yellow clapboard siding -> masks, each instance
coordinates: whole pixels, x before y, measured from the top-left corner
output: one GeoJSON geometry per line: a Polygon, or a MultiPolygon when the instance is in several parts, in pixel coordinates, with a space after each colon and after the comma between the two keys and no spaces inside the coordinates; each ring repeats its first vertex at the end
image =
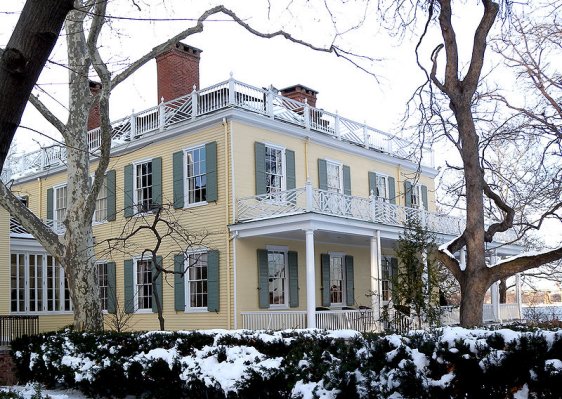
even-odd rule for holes
{"type": "Polygon", "coordinates": [[[0,206],[0,292],[3,293],[4,300],[0,300],[0,314],[8,314],[10,307],[10,263],[11,265],[10,256],[10,248],[9,225],[9,213],[0,206]]]}

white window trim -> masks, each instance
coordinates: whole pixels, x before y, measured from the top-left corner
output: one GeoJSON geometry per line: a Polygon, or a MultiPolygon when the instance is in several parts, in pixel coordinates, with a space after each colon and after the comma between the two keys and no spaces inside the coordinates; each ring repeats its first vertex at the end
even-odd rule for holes
{"type": "MultiPolygon", "coordinates": [[[[141,314],[152,314],[152,308],[148,309],[138,309],[138,302],[137,279],[137,272],[138,262],[145,260],[152,262],[151,257],[135,256],[137,257],[133,257],[133,307],[134,313],[141,314]]],[[[153,301],[152,297],[150,301],[153,301]]],[[[153,296],[153,290],[152,293],[153,296]]]]}
{"type": "MultiPolygon", "coordinates": [[[[281,186],[280,191],[286,191],[286,182],[287,178],[286,167],[286,147],[271,143],[264,142],[264,144],[266,148],[268,147],[276,150],[280,150],[281,152],[282,177],[281,182],[281,186]]],[[[267,172],[266,170],[266,174],[267,176],[267,172]]],[[[267,183],[266,186],[267,188],[267,183]]]]}
{"type": "Polygon", "coordinates": [[[375,178],[375,191],[374,195],[377,200],[389,203],[390,199],[389,194],[390,196],[389,187],[389,179],[390,175],[374,171],[376,178],[383,177],[385,180],[385,189],[387,197],[381,197],[376,194],[377,182],[375,178]]]}
{"type": "MultiPolygon", "coordinates": [[[[284,264],[285,272],[285,278],[286,282],[284,292],[285,303],[281,304],[269,304],[269,309],[276,309],[280,310],[289,308],[289,280],[288,255],[288,246],[266,245],[266,249],[268,252],[283,252],[285,256],[284,255],[285,265],[284,264]]],[[[269,296],[269,263],[268,265],[268,298],[269,296]]]]}
{"type": "MultiPolygon", "coordinates": [[[[338,257],[342,259],[342,283],[343,281],[342,290],[342,302],[338,303],[334,303],[330,302],[330,308],[337,309],[341,309],[346,306],[346,270],[345,259],[346,253],[342,252],[328,252],[330,259],[330,269],[331,265],[332,258],[338,257]]],[[[330,271],[330,277],[331,275],[331,269],[330,271]]],[[[331,297],[331,291],[330,294],[331,297]]]]}
{"type": "Polygon", "coordinates": [[[418,183],[414,184],[413,182],[412,184],[412,192],[410,193],[411,197],[411,207],[414,208],[423,210],[425,209],[423,201],[422,190],[422,185],[418,183]],[[412,194],[414,194],[414,191],[418,199],[418,204],[413,205],[413,198],[412,194]]]}
{"type": "MultiPolygon", "coordinates": [[[[52,220],[54,229],[56,227],[58,231],[59,223],[61,227],[61,229],[65,229],[64,225],[62,220],[57,219],[57,191],[64,188],[67,188],[67,195],[68,197],[68,193],[67,182],[56,185],[54,186],[53,187],[53,206],[52,210],[53,220],[52,220]]],[[[65,215],[68,210],[68,198],[67,196],[66,202],[65,215]]]]}
{"type": "MultiPolygon", "coordinates": [[[[9,313],[16,315],[44,315],[73,314],[73,304],[70,300],[69,310],[60,310],[60,307],[65,307],[65,275],[64,270],[59,264],[59,283],[56,289],[59,293],[60,302],[58,310],[47,310],[48,303],[47,270],[47,259],[52,256],[45,252],[29,251],[31,252],[22,251],[10,252],[10,272],[9,276],[10,280],[9,289],[10,294],[9,313]],[[23,277],[24,281],[24,310],[15,311],[11,310],[12,303],[11,296],[11,292],[13,288],[11,285],[11,257],[13,254],[20,255],[24,255],[24,273],[23,277]],[[31,311],[29,306],[31,302],[30,295],[31,288],[30,283],[30,256],[42,256],[41,269],[41,273],[42,277],[40,287],[43,302],[40,310],[31,311]]],[[[19,275],[20,279],[23,276],[19,275]]],[[[57,264],[55,260],[55,265],[57,264]]]]}
{"type": "MultiPolygon", "coordinates": [[[[187,265],[188,260],[184,258],[184,271],[185,269],[184,277],[185,281],[184,287],[185,309],[185,313],[199,313],[208,312],[208,306],[200,307],[190,307],[190,288],[189,269],[188,271],[189,265],[187,265]]],[[[191,255],[208,254],[209,250],[205,248],[206,249],[193,250],[186,253],[186,255],[191,255]]],[[[208,263],[207,265],[207,274],[208,272],[208,263]]],[[[208,285],[207,287],[207,296],[208,294],[208,285]]],[[[208,273],[207,275],[207,283],[208,281],[208,273]]]]}
{"type": "Polygon", "coordinates": [[[339,170],[339,184],[340,186],[337,193],[344,194],[343,170],[343,162],[331,159],[325,159],[326,163],[327,185],[328,191],[330,191],[329,184],[328,168],[330,164],[338,166],[339,170]]]}
{"type": "MultiPolygon", "coordinates": [[[[152,162],[154,158],[148,158],[146,159],[138,160],[132,163],[133,169],[132,177],[133,181],[133,186],[132,184],[133,192],[133,200],[134,216],[140,217],[154,213],[150,210],[145,212],[138,212],[138,205],[137,182],[137,165],[145,163],[152,162]]],[[[152,186],[153,188],[153,183],[152,186]]]]}
{"type": "MultiPolygon", "coordinates": [[[[94,212],[92,216],[92,225],[94,226],[101,225],[107,223],[108,223],[107,216],[107,190],[107,186],[106,189],[106,217],[104,220],[100,221],[96,221],[95,218],[95,212],[96,210],[94,208],[94,212]]],[[[92,175],[90,176],[91,180],[91,184],[93,184],[93,182],[95,175],[92,175]]],[[[104,180],[106,184],[107,182],[107,174],[104,174],[104,180]]],[[[97,196],[96,198],[96,203],[97,201],[97,196]]],[[[103,181],[102,184],[103,186],[103,181]]]]}
{"type": "MultiPolygon", "coordinates": [[[[95,264],[96,270],[96,277],[98,277],[98,272],[97,268],[99,264],[106,264],[106,265],[110,262],[106,260],[96,260],[95,264]]],[[[104,314],[108,314],[108,310],[106,309],[102,309],[102,313],[104,314]]],[[[112,293],[108,292],[108,302],[109,300],[109,296],[112,293]]],[[[108,281],[108,290],[109,288],[109,280],[108,281]]],[[[109,274],[108,277],[109,278],[109,274]]]]}
{"type": "MultiPolygon", "coordinates": [[[[183,170],[184,202],[184,208],[192,208],[207,205],[208,203],[206,200],[204,201],[189,203],[189,191],[187,181],[188,177],[187,170],[187,152],[195,149],[204,148],[204,150],[207,143],[196,145],[183,149],[183,160],[182,164],[183,170]]],[[[204,175],[207,176],[207,170],[204,175]]],[[[205,152],[205,158],[207,155],[205,152]]]]}

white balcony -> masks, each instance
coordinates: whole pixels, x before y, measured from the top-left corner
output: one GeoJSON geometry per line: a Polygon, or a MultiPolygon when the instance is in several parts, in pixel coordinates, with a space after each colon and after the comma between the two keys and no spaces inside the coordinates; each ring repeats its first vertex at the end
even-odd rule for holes
{"type": "MultiPolygon", "coordinates": [[[[336,113],[331,113],[282,96],[276,91],[256,87],[231,79],[156,106],[112,122],[112,148],[118,148],[145,137],[159,134],[180,123],[188,123],[220,110],[234,108],[245,110],[264,118],[289,124],[332,137],[341,141],[414,162],[420,161],[423,165],[433,167],[433,154],[431,148],[427,147],[420,148],[416,143],[405,140],[361,123],[341,117],[336,113]]],[[[42,172],[66,164],[66,149],[58,145],[54,145],[35,151],[8,159],[0,177],[5,182],[42,172]]],[[[100,132],[98,128],[88,132],[89,151],[96,155],[101,144],[100,132]]]]}
{"type": "MultiPolygon", "coordinates": [[[[465,227],[464,219],[427,211],[423,209],[400,206],[379,200],[375,196],[365,197],[354,196],[313,188],[309,183],[305,187],[285,191],[242,198],[237,201],[237,222],[247,222],[306,213],[309,212],[399,227],[403,227],[406,221],[416,218],[431,232],[455,236],[461,234],[465,227]]],[[[496,240],[503,242],[510,242],[516,239],[516,235],[512,230],[496,235],[496,240]]]]}

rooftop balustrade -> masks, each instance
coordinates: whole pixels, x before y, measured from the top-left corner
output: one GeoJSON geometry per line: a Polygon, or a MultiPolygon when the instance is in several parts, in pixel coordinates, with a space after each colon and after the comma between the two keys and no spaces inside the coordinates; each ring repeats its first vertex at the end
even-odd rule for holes
{"type": "MultiPolygon", "coordinates": [[[[433,167],[433,154],[430,147],[419,148],[416,144],[363,124],[338,115],[283,96],[273,89],[258,88],[231,78],[225,81],[159,105],[112,122],[112,148],[118,148],[147,136],[158,134],[180,123],[187,123],[220,110],[232,107],[246,110],[269,119],[286,123],[330,136],[341,141],[415,162],[421,161],[422,165],[433,167]]],[[[1,178],[5,182],[42,172],[66,164],[66,147],[57,145],[53,145],[25,154],[9,158],[6,163],[1,178]]],[[[93,156],[97,155],[101,142],[100,128],[88,131],[89,149],[93,156]]]]}

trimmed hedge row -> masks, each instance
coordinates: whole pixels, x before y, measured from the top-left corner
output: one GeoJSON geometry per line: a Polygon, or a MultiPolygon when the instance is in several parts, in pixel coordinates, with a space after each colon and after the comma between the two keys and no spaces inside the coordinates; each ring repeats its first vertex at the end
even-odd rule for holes
{"type": "Polygon", "coordinates": [[[363,398],[497,398],[527,397],[562,398],[562,331],[467,330],[455,327],[428,332],[413,332],[409,336],[361,334],[349,331],[328,332],[315,330],[274,332],[228,331],[122,333],[107,332],[96,334],[67,331],[20,338],[12,343],[12,351],[17,367],[20,382],[37,381],[51,388],[76,388],[88,395],[96,397],[123,397],[127,395],[161,398],[363,398]]]}

